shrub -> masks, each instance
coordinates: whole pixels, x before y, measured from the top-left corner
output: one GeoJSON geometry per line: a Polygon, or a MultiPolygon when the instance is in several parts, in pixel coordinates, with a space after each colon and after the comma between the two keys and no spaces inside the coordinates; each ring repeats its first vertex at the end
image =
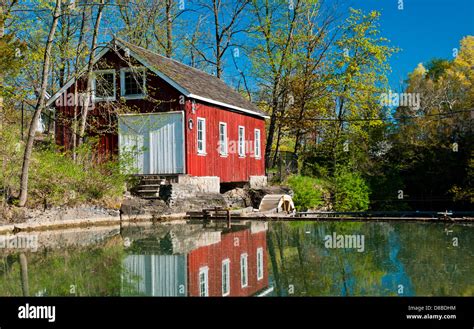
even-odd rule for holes
{"type": "Polygon", "coordinates": [[[73,205],[83,203],[102,203],[108,199],[121,197],[128,177],[127,173],[122,171],[118,161],[112,160],[104,162],[98,162],[94,160],[93,154],[94,144],[83,144],[78,150],[75,162],[69,152],[61,152],[54,146],[49,146],[35,152],[30,169],[29,180],[29,205],[36,205],[45,203],[49,205],[73,205]]]}
{"type": "Polygon", "coordinates": [[[363,211],[368,210],[370,190],[364,179],[358,173],[352,172],[344,168],[339,168],[336,172],[334,181],[335,181],[333,189],[334,191],[334,209],[337,211],[363,211]]]}
{"type": "Polygon", "coordinates": [[[303,211],[314,208],[322,204],[322,182],[315,178],[304,176],[293,175],[288,178],[287,182],[294,192],[293,200],[296,208],[299,210],[303,211]]]}

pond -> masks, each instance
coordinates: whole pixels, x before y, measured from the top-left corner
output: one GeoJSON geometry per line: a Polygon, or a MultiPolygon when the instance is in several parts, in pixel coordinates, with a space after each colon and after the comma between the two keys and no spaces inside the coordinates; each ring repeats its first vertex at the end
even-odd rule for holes
{"type": "Polygon", "coordinates": [[[132,224],[126,227],[105,227],[19,234],[0,237],[0,296],[20,296],[24,294],[42,296],[474,296],[474,226],[446,223],[372,222],[280,222],[242,221],[228,228],[224,225],[211,223],[206,225],[196,222],[173,224],[132,224]]]}

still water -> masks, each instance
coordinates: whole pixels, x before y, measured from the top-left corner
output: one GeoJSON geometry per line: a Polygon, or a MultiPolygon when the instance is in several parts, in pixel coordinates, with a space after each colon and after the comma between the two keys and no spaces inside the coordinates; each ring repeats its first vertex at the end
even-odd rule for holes
{"type": "Polygon", "coordinates": [[[474,296],[474,225],[394,222],[264,222],[248,221],[233,225],[230,229],[220,224],[203,225],[198,223],[166,224],[133,224],[126,228],[109,227],[30,233],[16,238],[16,249],[11,236],[0,236],[0,296],[20,296],[24,294],[45,296],[293,296],[474,296]],[[26,246],[19,240],[28,238],[36,243],[37,250],[19,249],[26,246]]]}

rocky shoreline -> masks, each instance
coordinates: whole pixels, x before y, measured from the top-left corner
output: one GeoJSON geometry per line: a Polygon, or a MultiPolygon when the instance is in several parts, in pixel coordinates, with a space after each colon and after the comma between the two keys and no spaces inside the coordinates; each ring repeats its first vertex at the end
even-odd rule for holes
{"type": "Polygon", "coordinates": [[[53,207],[46,209],[19,208],[12,206],[3,209],[0,213],[0,231],[9,231],[15,228],[22,230],[33,228],[37,229],[43,227],[47,228],[81,224],[82,223],[89,225],[96,223],[101,225],[105,223],[120,223],[120,218],[127,220],[151,220],[156,219],[163,220],[169,218],[181,218],[189,211],[200,211],[204,208],[223,207],[229,208],[235,211],[247,211],[258,207],[264,195],[277,193],[292,194],[290,189],[278,186],[272,186],[260,189],[236,188],[221,194],[215,193],[203,193],[193,196],[186,196],[175,198],[172,204],[159,199],[143,199],[129,195],[125,195],[121,203],[120,209],[111,209],[95,205],[87,204],[74,207],[53,207]]]}

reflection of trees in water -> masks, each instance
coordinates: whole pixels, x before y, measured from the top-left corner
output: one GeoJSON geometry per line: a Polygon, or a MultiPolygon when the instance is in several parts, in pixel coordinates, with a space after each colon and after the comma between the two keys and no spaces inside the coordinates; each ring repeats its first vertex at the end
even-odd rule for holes
{"type": "MultiPolygon", "coordinates": [[[[324,237],[335,232],[339,234],[368,234],[364,225],[360,223],[339,223],[335,222],[323,223],[274,223],[269,233],[269,237],[280,238],[278,254],[284,256],[277,259],[272,259],[272,273],[279,272],[280,279],[275,279],[277,293],[288,292],[288,287],[292,286],[295,295],[309,296],[314,295],[346,295],[377,294],[377,286],[384,271],[380,265],[375,262],[374,254],[368,251],[360,253],[353,249],[349,250],[339,249],[325,249],[324,244],[324,237]],[[280,235],[272,235],[272,231],[279,231],[280,235]]],[[[366,237],[365,244],[370,243],[366,237]]]]}
{"type": "Polygon", "coordinates": [[[321,223],[295,222],[293,223],[272,223],[267,236],[272,276],[276,287],[276,293],[281,296],[290,294],[293,287],[295,295],[303,296],[346,295],[397,295],[398,284],[403,284],[405,294],[427,295],[474,295],[473,275],[474,269],[472,243],[473,227],[455,226],[451,237],[446,237],[444,226],[433,224],[405,223],[377,223],[327,222],[321,223]],[[365,251],[360,253],[353,249],[325,249],[324,244],[324,237],[334,232],[341,235],[363,234],[365,238],[365,251]],[[457,236],[461,242],[458,248],[452,246],[452,236],[457,236]]]}
{"type": "Polygon", "coordinates": [[[31,295],[42,292],[50,296],[69,296],[73,295],[84,296],[101,296],[120,295],[121,287],[121,277],[122,261],[124,253],[121,243],[107,243],[85,248],[70,248],[58,250],[48,250],[0,256],[0,296],[14,296],[31,295]]]}
{"type": "Polygon", "coordinates": [[[402,246],[410,246],[400,249],[399,257],[412,281],[414,292],[418,295],[429,295],[474,296],[474,226],[435,224],[419,224],[423,229],[414,230],[405,224],[394,225],[402,246]],[[459,243],[457,247],[453,246],[453,238],[457,238],[459,243]]]}
{"type": "Polygon", "coordinates": [[[29,296],[29,290],[28,269],[27,267],[28,263],[27,258],[24,252],[19,254],[19,258],[21,277],[21,284],[22,288],[23,296],[29,296]]]}

